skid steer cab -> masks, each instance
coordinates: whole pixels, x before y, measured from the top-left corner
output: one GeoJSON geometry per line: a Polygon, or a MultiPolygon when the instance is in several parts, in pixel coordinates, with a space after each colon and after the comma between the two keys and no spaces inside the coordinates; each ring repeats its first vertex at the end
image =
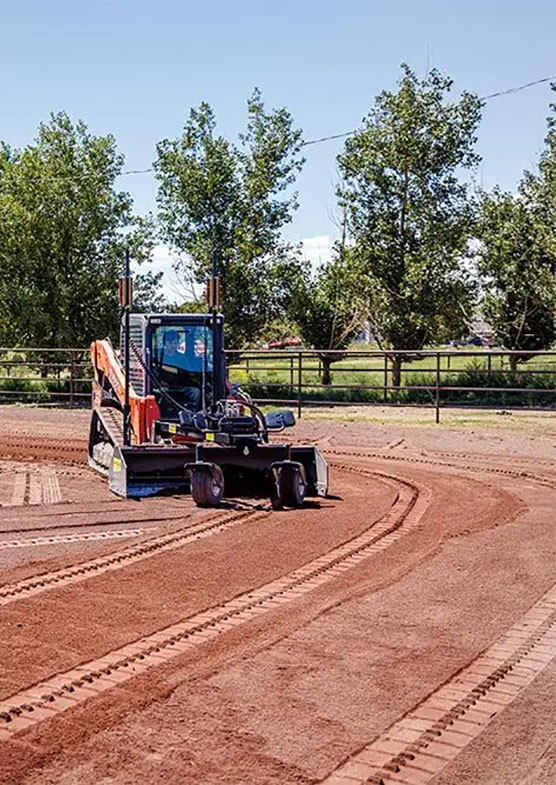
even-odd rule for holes
{"type": "Polygon", "coordinates": [[[119,353],[107,338],[91,343],[93,371],[92,416],[89,443],[89,465],[108,476],[109,488],[119,496],[136,498],[166,492],[190,492],[198,506],[209,507],[218,506],[223,498],[243,496],[270,498],[274,508],[299,507],[307,496],[325,496],[328,488],[328,467],[317,446],[283,443],[269,437],[295,424],[294,414],[288,410],[264,414],[248,395],[227,381],[223,339],[223,316],[210,314],[129,314],[129,335],[122,324],[119,353]]]}

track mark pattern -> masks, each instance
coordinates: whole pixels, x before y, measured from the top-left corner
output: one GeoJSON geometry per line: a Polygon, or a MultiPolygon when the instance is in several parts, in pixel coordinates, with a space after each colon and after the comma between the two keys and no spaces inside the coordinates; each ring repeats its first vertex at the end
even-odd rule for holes
{"type": "Polygon", "coordinates": [[[80,439],[70,439],[66,438],[62,440],[48,437],[5,435],[1,434],[0,439],[0,458],[14,460],[38,460],[43,461],[47,460],[58,461],[65,464],[87,465],[87,441],[80,439]]]}
{"type": "Polygon", "coordinates": [[[46,504],[54,504],[60,502],[62,498],[56,472],[52,467],[46,466],[41,466],[42,490],[43,502],[46,504]]]}
{"type": "Polygon", "coordinates": [[[59,503],[62,499],[60,488],[56,471],[51,467],[44,465],[39,468],[15,471],[13,486],[10,504],[4,506],[21,506],[26,504],[35,505],[59,503]]]}
{"type": "Polygon", "coordinates": [[[546,667],[556,655],[556,586],[553,586],[521,619],[492,646],[407,715],[393,725],[377,739],[351,758],[323,781],[327,785],[386,785],[390,783],[404,783],[408,785],[424,785],[449,763],[546,667]]]}
{"type": "MultiPolygon", "coordinates": [[[[347,458],[360,458],[402,462],[421,465],[444,467],[482,474],[487,473],[511,477],[515,479],[528,479],[548,488],[556,489],[556,481],[548,477],[541,476],[525,470],[514,470],[482,464],[478,465],[476,459],[473,464],[461,464],[411,456],[397,455],[378,452],[361,452],[326,449],[326,455],[343,456],[347,458]]],[[[459,460],[460,456],[453,454],[451,458],[459,460]]]]}
{"type": "Polygon", "coordinates": [[[17,540],[0,541],[0,550],[4,549],[19,548],[38,546],[44,546],[67,543],[129,538],[139,536],[152,530],[152,527],[139,528],[111,531],[105,531],[89,532],[76,534],[58,535],[39,537],[17,540]]]}
{"type": "Polygon", "coordinates": [[[135,642],[12,696],[0,705],[0,741],[10,736],[137,675],[151,667],[173,658],[237,626],[293,601],[322,585],[334,579],[376,553],[384,550],[407,532],[418,527],[430,501],[428,489],[420,490],[413,484],[391,475],[338,466],[348,471],[369,476],[377,476],[398,486],[398,495],[390,510],[379,520],[361,534],[285,576],[209,610],[202,612],[135,642]]]}
{"type": "Polygon", "coordinates": [[[83,581],[110,570],[114,570],[149,557],[156,553],[181,547],[186,543],[212,536],[246,521],[268,513],[250,511],[242,512],[214,519],[167,534],[152,538],[145,542],[128,546],[117,552],[80,563],[74,566],[58,570],[18,582],[0,587],[0,606],[8,604],[19,599],[38,594],[47,590],[83,581]]]}
{"type": "Polygon", "coordinates": [[[24,504],[27,483],[28,481],[28,472],[15,472],[14,483],[11,499],[11,506],[19,506],[24,504]]]}

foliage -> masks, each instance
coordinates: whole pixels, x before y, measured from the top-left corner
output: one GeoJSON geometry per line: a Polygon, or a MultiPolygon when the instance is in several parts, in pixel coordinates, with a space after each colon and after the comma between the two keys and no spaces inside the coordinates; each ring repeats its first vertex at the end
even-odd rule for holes
{"type": "Polygon", "coordinates": [[[294,129],[290,113],[283,108],[266,112],[259,90],[255,90],[247,103],[247,127],[236,145],[216,134],[216,119],[212,109],[206,102],[191,111],[181,136],[174,140],[165,139],[158,144],[155,167],[159,183],[158,200],[160,222],[165,240],[186,256],[178,265],[198,284],[205,282],[210,275],[212,250],[217,251],[223,294],[223,310],[228,326],[228,344],[237,348],[254,341],[269,322],[283,314],[289,297],[290,287],[297,274],[299,262],[291,247],[281,240],[281,231],[297,206],[297,197],[289,190],[304,162],[299,153],[302,144],[301,131],[294,129]]]}
{"type": "MultiPolygon", "coordinates": [[[[491,195],[483,198],[481,206],[479,269],[484,280],[484,313],[495,329],[498,340],[504,347],[515,350],[537,350],[549,348],[556,339],[555,307],[556,299],[556,105],[550,104],[551,113],[547,120],[548,130],[536,173],[525,172],[515,196],[495,190],[491,195]]],[[[517,356],[514,360],[526,358],[517,356]]]]}
{"type": "Polygon", "coordinates": [[[507,348],[517,350],[534,350],[550,348],[556,338],[556,324],[554,316],[556,299],[556,105],[550,104],[551,113],[547,120],[548,130],[536,173],[525,172],[516,196],[495,190],[492,195],[483,197],[481,208],[480,237],[482,241],[479,269],[484,279],[484,313],[495,329],[499,342],[507,348]]]}
{"type": "Polygon", "coordinates": [[[169,313],[195,314],[204,313],[208,311],[206,300],[197,299],[183,302],[179,304],[173,304],[169,306],[169,313]]]}
{"type": "Polygon", "coordinates": [[[319,355],[323,366],[323,384],[331,384],[330,363],[343,359],[343,354],[329,355],[326,350],[342,350],[348,346],[360,324],[350,296],[351,271],[348,252],[341,244],[335,248],[335,255],[329,264],[322,266],[314,276],[309,269],[304,270],[300,275],[295,286],[289,311],[290,316],[297,322],[303,343],[318,350],[325,350],[319,355]]]}
{"type": "Polygon", "coordinates": [[[482,198],[479,234],[481,241],[478,265],[484,292],[482,307],[485,319],[493,326],[498,344],[510,350],[537,350],[549,348],[556,338],[556,324],[554,318],[554,310],[556,303],[556,282],[555,278],[556,250],[553,231],[538,214],[529,194],[522,192],[516,196],[496,190],[491,194],[482,198]]]}
{"type": "MultiPolygon", "coordinates": [[[[112,136],[92,136],[81,121],[74,125],[66,114],[59,113],[40,125],[35,143],[22,150],[14,150],[4,144],[0,149],[0,337],[3,343],[51,347],[80,346],[114,331],[118,324],[117,279],[122,274],[125,247],[129,246],[134,260],[140,263],[148,259],[151,246],[149,221],[132,219],[130,195],[115,190],[115,181],[124,164],[112,136]]],[[[148,273],[135,280],[139,307],[150,308],[159,278],[148,273]]]]}
{"type": "Polygon", "coordinates": [[[337,191],[340,203],[347,213],[348,233],[354,243],[353,259],[358,268],[354,297],[359,299],[384,347],[396,349],[417,349],[429,342],[453,338],[464,332],[466,322],[471,316],[473,285],[464,261],[474,215],[466,184],[457,180],[461,169],[473,167],[479,160],[474,150],[475,134],[480,118],[480,102],[475,96],[464,92],[458,102],[446,101],[453,82],[433,69],[422,82],[404,65],[398,92],[383,91],[377,98],[361,129],[347,140],[338,161],[343,182],[337,191]]]}

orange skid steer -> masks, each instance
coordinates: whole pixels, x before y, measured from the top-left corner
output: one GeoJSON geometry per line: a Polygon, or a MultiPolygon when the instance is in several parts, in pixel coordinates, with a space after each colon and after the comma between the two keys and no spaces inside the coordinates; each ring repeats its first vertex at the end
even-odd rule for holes
{"type": "Polygon", "coordinates": [[[94,341],[90,347],[94,372],[92,414],[89,442],[89,465],[108,476],[110,490],[123,497],[142,497],[164,492],[190,492],[197,505],[207,507],[217,506],[224,496],[269,496],[274,508],[299,507],[307,496],[325,496],[328,488],[328,466],[317,447],[269,441],[270,434],[282,431],[296,422],[290,410],[264,414],[247,395],[227,382],[223,341],[223,316],[216,314],[128,314],[121,330],[120,360],[109,339],[94,341]]]}

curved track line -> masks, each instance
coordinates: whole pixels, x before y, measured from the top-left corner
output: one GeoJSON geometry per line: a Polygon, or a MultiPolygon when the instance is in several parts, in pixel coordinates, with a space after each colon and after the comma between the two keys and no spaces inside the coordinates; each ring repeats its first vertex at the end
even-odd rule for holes
{"type": "Polygon", "coordinates": [[[474,465],[462,465],[448,462],[416,457],[388,454],[377,452],[354,452],[328,449],[324,452],[329,455],[340,456],[348,458],[371,458],[383,460],[452,468],[457,470],[483,474],[486,473],[511,477],[517,479],[522,479],[531,480],[539,484],[552,489],[556,489],[556,480],[538,475],[532,473],[524,470],[513,470],[496,467],[473,464],[474,465]]]}
{"type": "Polygon", "coordinates": [[[492,646],[371,743],[348,760],[324,780],[325,785],[386,785],[390,783],[404,783],[408,785],[424,785],[432,779],[460,753],[507,706],[517,697],[556,656],[556,584],[511,628],[492,646]]]}
{"type": "Polygon", "coordinates": [[[155,527],[140,528],[120,530],[104,532],[91,532],[76,534],[56,535],[41,537],[36,537],[25,539],[0,541],[0,550],[4,549],[21,548],[37,546],[46,546],[63,543],[67,543],[93,541],[109,539],[117,539],[137,537],[145,533],[151,532],[155,527]]]}
{"type": "Polygon", "coordinates": [[[252,519],[269,513],[258,511],[243,512],[221,516],[215,520],[211,517],[210,522],[193,525],[174,532],[156,537],[135,545],[128,546],[119,551],[65,568],[24,580],[14,584],[7,584],[0,587],[0,606],[40,593],[49,589],[80,582],[108,571],[119,569],[123,566],[148,558],[154,554],[181,547],[186,543],[212,536],[242,523],[247,519],[252,519]]]}
{"type": "Polygon", "coordinates": [[[345,467],[337,467],[369,476],[378,476],[396,485],[399,490],[396,500],[390,510],[367,530],[289,574],[212,608],[107,654],[101,658],[84,664],[68,672],[56,676],[13,696],[0,704],[0,739],[8,739],[14,734],[135,676],[149,668],[174,657],[241,624],[263,615],[269,611],[288,604],[357,565],[370,556],[385,549],[407,532],[418,527],[429,502],[428,488],[420,492],[415,484],[390,475],[345,467]]]}
{"type": "Polygon", "coordinates": [[[25,436],[8,436],[0,435],[0,456],[1,460],[24,461],[37,461],[45,460],[59,462],[72,465],[87,465],[87,442],[79,439],[57,439],[45,437],[25,436]]]}
{"type": "MultiPolygon", "coordinates": [[[[171,523],[174,521],[183,521],[191,517],[190,513],[184,514],[183,512],[178,515],[158,517],[151,517],[120,518],[109,520],[88,521],[83,523],[70,523],[62,522],[55,525],[49,525],[24,527],[4,529],[0,529],[0,537],[3,535],[24,534],[35,532],[51,532],[58,529],[89,529],[96,526],[109,526],[111,527],[126,524],[135,524],[146,523],[150,524],[171,523]]],[[[79,515],[101,515],[105,513],[93,513],[90,511],[86,513],[78,513],[73,511],[67,512],[57,512],[54,515],[50,513],[46,515],[35,516],[33,520],[38,520],[46,518],[53,518],[59,522],[65,515],[76,517],[79,515]]]]}

